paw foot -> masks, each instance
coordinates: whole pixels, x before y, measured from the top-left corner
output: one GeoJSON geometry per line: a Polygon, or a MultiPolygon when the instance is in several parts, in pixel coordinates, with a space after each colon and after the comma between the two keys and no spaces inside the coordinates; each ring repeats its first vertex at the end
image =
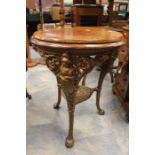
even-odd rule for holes
{"type": "Polygon", "coordinates": [[[98,112],[99,115],[104,115],[105,113],[106,112],[102,109],[101,108],[98,112]]]}
{"type": "Polygon", "coordinates": [[[66,143],[65,144],[67,148],[70,148],[74,146],[74,140],[72,139],[66,139],[66,143]]]}
{"type": "Polygon", "coordinates": [[[58,103],[55,103],[53,106],[54,109],[59,109],[60,107],[58,103]]]}

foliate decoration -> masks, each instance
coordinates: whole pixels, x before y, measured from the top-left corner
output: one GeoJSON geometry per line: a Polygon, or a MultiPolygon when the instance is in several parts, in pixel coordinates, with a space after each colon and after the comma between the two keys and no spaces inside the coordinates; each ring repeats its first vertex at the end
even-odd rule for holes
{"type": "Polygon", "coordinates": [[[46,56],[46,63],[49,69],[53,72],[54,72],[55,75],[57,75],[59,71],[60,62],[60,58],[53,55],[50,55],[46,56]]]}
{"type": "Polygon", "coordinates": [[[33,49],[37,51],[40,55],[42,57],[46,56],[45,55],[45,51],[36,46],[37,45],[32,44],[33,49]]]}
{"type": "Polygon", "coordinates": [[[76,77],[78,78],[77,81],[78,82],[82,77],[93,69],[95,63],[94,58],[92,58],[88,56],[77,56],[79,57],[75,57],[73,58],[74,66],[76,73],[76,77]]]}
{"type": "Polygon", "coordinates": [[[86,100],[91,96],[94,91],[94,89],[84,86],[79,86],[77,91],[75,95],[75,98],[74,103],[77,104],[82,102],[86,100]]]}
{"type": "Polygon", "coordinates": [[[45,55],[45,51],[40,49],[38,49],[38,51],[41,57],[44,57],[45,55]]]}

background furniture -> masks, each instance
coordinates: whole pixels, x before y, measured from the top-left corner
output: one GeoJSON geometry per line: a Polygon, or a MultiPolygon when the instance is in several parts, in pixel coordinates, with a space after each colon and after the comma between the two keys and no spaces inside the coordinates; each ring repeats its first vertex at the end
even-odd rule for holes
{"type": "MultiPolygon", "coordinates": [[[[96,1],[92,0],[88,1],[80,0],[73,0],[73,5],[76,4],[76,5],[79,4],[83,5],[86,4],[97,4],[102,5],[104,9],[103,12],[103,20],[102,18],[103,24],[104,26],[108,25],[117,28],[122,28],[122,26],[125,26],[128,21],[129,14],[128,5],[128,0],[124,1],[120,0],[100,0],[96,1]],[[123,9],[124,10],[120,9],[123,8],[120,6],[127,6],[125,10],[123,9]]],[[[49,9],[49,12],[44,12],[45,8],[43,8],[43,11],[44,23],[62,23],[59,25],[63,26],[66,23],[71,23],[73,22],[72,13],[72,5],[71,3],[65,4],[63,0],[61,0],[61,3],[53,4],[55,3],[51,2],[51,6],[49,5],[48,7],[52,9],[49,9]],[[63,1],[63,5],[61,5],[62,3],[63,1]]],[[[33,11],[34,12],[28,11],[32,9],[31,7],[31,9],[27,9],[27,15],[26,13],[27,21],[27,25],[29,25],[28,31],[28,35],[29,37],[37,30],[37,26],[40,22],[39,12],[33,11]]],[[[33,10],[35,10],[35,4],[33,4],[33,10]]],[[[93,18],[90,19],[93,20],[93,18]]],[[[94,21],[96,20],[95,18],[94,21]]]]}
{"type": "Polygon", "coordinates": [[[107,12],[108,14],[108,20],[109,26],[115,27],[117,28],[121,28],[127,24],[128,22],[129,15],[128,8],[128,0],[124,1],[118,0],[108,0],[109,3],[107,12]],[[125,10],[120,8],[122,8],[122,6],[126,6],[126,9],[125,10]]]}
{"type": "Polygon", "coordinates": [[[29,45],[28,33],[26,30],[26,59],[27,63],[26,61],[26,67],[33,67],[37,65],[38,63],[31,58],[30,50],[29,45]]]}
{"type": "Polygon", "coordinates": [[[75,4],[72,9],[73,11],[73,26],[99,26],[103,25],[103,6],[101,5],[96,5],[82,4],[84,5],[75,4]]]}
{"type": "Polygon", "coordinates": [[[96,0],[73,0],[73,4],[96,4],[96,0]]]}
{"type": "Polygon", "coordinates": [[[113,85],[113,91],[115,95],[116,93],[116,95],[125,109],[127,113],[127,119],[129,119],[129,29],[128,25],[124,27],[123,26],[124,32],[124,36],[126,40],[127,41],[125,46],[122,47],[122,51],[123,50],[119,55],[119,65],[116,75],[115,81],[113,85]]]}
{"type": "Polygon", "coordinates": [[[100,106],[100,95],[102,83],[104,78],[106,74],[109,70],[109,68],[117,56],[118,50],[124,43],[123,39],[122,34],[114,31],[110,31],[102,27],[75,27],[65,28],[61,27],[63,28],[46,29],[46,31],[40,30],[34,33],[31,41],[33,45],[37,50],[45,53],[41,56],[45,57],[47,66],[56,76],[58,83],[58,93],[59,91],[58,102],[54,106],[54,108],[59,108],[60,103],[61,99],[61,89],[67,101],[68,110],[69,118],[69,126],[68,135],[66,139],[66,146],[71,148],[74,144],[73,134],[74,114],[76,105],[86,100],[91,96],[94,91],[96,91],[96,104],[99,115],[104,115],[104,110],[100,106]],[[101,65],[102,67],[97,87],[93,88],[82,86],[80,84],[81,79],[96,66],[101,65]],[[95,55],[101,56],[100,59],[95,59],[98,57],[90,57],[95,55]]]}
{"type": "MultiPolygon", "coordinates": [[[[52,18],[52,23],[56,23],[60,22],[60,5],[56,4],[55,4],[51,6],[51,13],[50,11],[52,18]]],[[[65,15],[64,13],[65,17],[65,22],[72,22],[71,16],[70,16],[69,17],[68,19],[68,15],[70,15],[70,14],[71,12],[71,5],[66,5],[65,4],[64,9],[65,15]]]]}
{"type": "MultiPolygon", "coordinates": [[[[32,37],[32,35],[37,29],[37,25],[41,23],[40,18],[40,13],[29,13],[27,10],[26,17],[26,23],[28,26],[27,30],[28,32],[28,37],[29,39],[31,35],[32,37]]],[[[48,13],[49,12],[44,12],[43,15],[44,21],[45,23],[49,23],[53,22],[50,12],[48,13]]]]}
{"type": "Polygon", "coordinates": [[[120,102],[123,106],[127,113],[127,122],[129,119],[129,61],[127,60],[123,65],[121,69],[121,71],[119,71],[116,75],[115,84],[114,82],[113,89],[113,93],[116,94],[116,95],[120,101],[120,102]]]}

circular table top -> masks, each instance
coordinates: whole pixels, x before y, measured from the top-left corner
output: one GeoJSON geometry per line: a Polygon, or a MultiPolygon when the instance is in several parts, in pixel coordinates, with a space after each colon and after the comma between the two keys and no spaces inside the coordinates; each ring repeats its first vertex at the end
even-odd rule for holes
{"type": "Polygon", "coordinates": [[[33,36],[36,39],[43,41],[51,42],[56,43],[78,43],[83,44],[100,43],[108,43],[117,42],[122,40],[122,35],[121,33],[109,30],[102,27],[82,27],[64,28],[61,27],[57,28],[45,29],[44,31],[40,30],[35,32],[33,36]]]}
{"type": "MultiPolygon", "coordinates": [[[[90,50],[99,49],[103,50],[103,49],[120,47],[121,46],[125,44],[123,36],[120,32],[113,31],[109,29],[103,27],[97,26],[99,27],[66,27],[50,28],[42,30],[36,31],[33,35],[31,39],[32,44],[33,44],[39,47],[44,50],[46,49],[47,50],[51,52],[58,49],[73,49],[75,50],[71,52],[76,54],[80,53],[84,52],[79,50],[87,50],[86,54],[87,53],[94,53],[91,51],[87,51],[90,50]]],[[[95,52],[101,52],[99,50],[95,52]]],[[[57,51],[60,52],[62,51],[57,51]]]]}

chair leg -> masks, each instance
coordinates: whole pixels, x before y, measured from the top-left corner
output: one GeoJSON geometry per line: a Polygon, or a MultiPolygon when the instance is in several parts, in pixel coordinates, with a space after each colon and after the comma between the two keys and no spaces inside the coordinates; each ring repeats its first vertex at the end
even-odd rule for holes
{"type": "Polygon", "coordinates": [[[53,105],[53,108],[58,109],[59,109],[61,101],[61,87],[57,79],[58,91],[58,98],[57,102],[53,105]]]}
{"type": "Polygon", "coordinates": [[[69,103],[68,101],[67,105],[68,103],[68,108],[69,120],[69,124],[68,135],[66,139],[66,144],[65,142],[66,147],[70,148],[74,146],[73,130],[74,120],[74,115],[75,105],[73,103],[69,103]]]}

